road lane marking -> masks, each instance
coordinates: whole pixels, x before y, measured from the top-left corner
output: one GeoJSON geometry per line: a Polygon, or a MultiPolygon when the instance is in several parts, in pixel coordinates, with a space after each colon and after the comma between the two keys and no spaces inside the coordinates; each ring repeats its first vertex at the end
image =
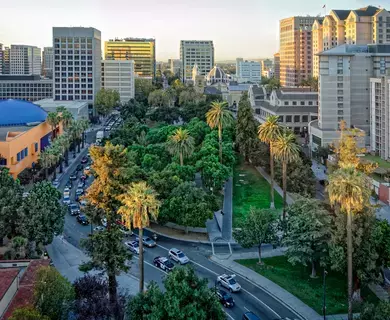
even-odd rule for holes
{"type": "Polygon", "coordinates": [[[227,311],[223,310],[230,319],[235,320],[227,311]]]}
{"type": "MultiPolygon", "coordinates": [[[[240,289],[245,292],[251,296],[266,308],[279,318],[281,316],[270,307],[254,295],[245,289],[243,288],[240,289]]],[[[217,276],[219,275],[219,274],[212,270],[190,259],[190,262],[204,269],[217,276]]],[[[160,245],[156,245],[158,246],[168,251],[170,250],[160,245]]],[[[255,285],[256,287],[261,289],[265,294],[269,295],[269,294],[259,287],[255,285]]],[[[248,282],[252,284],[249,280],[248,282]]]]}
{"type": "Polygon", "coordinates": [[[249,312],[250,310],[245,306],[244,305],[244,309],[249,312]]]}
{"type": "MultiPolygon", "coordinates": [[[[168,275],[169,274],[165,271],[161,269],[156,267],[154,264],[150,263],[149,262],[144,260],[144,263],[150,266],[151,266],[156,269],[168,275]]],[[[135,255],[133,255],[133,257],[139,260],[139,257],[135,255]]]]}

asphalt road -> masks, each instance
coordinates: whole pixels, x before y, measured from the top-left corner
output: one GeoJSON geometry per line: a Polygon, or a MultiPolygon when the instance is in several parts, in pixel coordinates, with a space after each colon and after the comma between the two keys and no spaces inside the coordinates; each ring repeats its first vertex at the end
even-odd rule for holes
{"type": "MultiPolygon", "coordinates": [[[[210,287],[215,286],[215,281],[218,275],[230,272],[212,262],[207,258],[212,254],[211,245],[195,244],[160,237],[158,240],[158,246],[154,248],[145,248],[145,282],[155,281],[163,289],[163,281],[166,273],[153,265],[153,259],[157,256],[167,256],[168,250],[173,247],[177,248],[185,252],[191,261],[189,263],[200,277],[208,279],[210,287]]],[[[235,278],[242,287],[242,292],[232,294],[235,304],[233,308],[229,309],[225,309],[229,319],[242,319],[243,312],[252,311],[264,320],[283,319],[301,319],[297,315],[278,301],[273,298],[259,287],[251,283],[245,279],[238,276],[235,278]]],[[[91,229],[91,226],[83,226],[76,222],[76,217],[67,214],[65,218],[64,236],[69,242],[78,247],[81,239],[87,237],[91,229]]],[[[81,161],[78,161],[71,164],[70,168],[61,180],[59,190],[63,191],[65,185],[70,175],[81,161]]],[[[138,262],[138,258],[135,254],[130,262],[131,266],[130,273],[137,277],[139,276],[138,262]]],[[[96,131],[87,133],[87,143],[94,142],[96,131]]],[[[228,253],[228,247],[222,246],[216,246],[215,251],[219,253],[228,253]]],[[[74,202],[74,195],[78,180],[74,182],[72,190],[71,198],[74,202]]],[[[244,249],[237,247],[233,247],[233,251],[244,251],[244,249]]],[[[87,181],[87,186],[92,182],[90,177],[87,181]]],[[[82,155],[86,154],[88,150],[83,150],[82,155]]],[[[135,238],[134,236],[127,239],[127,241],[135,238]]]]}

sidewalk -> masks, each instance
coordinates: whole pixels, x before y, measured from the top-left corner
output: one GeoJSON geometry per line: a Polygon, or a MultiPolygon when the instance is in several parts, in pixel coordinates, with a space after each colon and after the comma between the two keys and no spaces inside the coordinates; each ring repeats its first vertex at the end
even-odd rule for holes
{"type": "MultiPolygon", "coordinates": [[[[80,264],[89,260],[85,253],[68,242],[61,236],[57,236],[50,245],[46,246],[47,251],[54,265],[59,272],[71,282],[74,282],[78,278],[85,274],[78,269],[80,264]]],[[[122,272],[117,278],[117,281],[120,288],[126,290],[131,295],[136,295],[139,291],[139,280],[130,274],[122,272]]],[[[98,271],[91,271],[90,274],[98,274],[98,271]]]]}
{"type": "MultiPolygon", "coordinates": [[[[268,182],[269,184],[271,181],[270,176],[266,173],[264,169],[260,167],[256,167],[256,168],[258,171],[268,182]]],[[[281,187],[274,181],[274,190],[276,190],[279,194],[282,198],[283,196],[283,191],[281,187]]],[[[288,205],[290,205],[294,203],[294,201],[292,197],[287,193],[286,201],[288,205]]]]}
{"type": "MultiPolygon", "coordinates": [[[[211,260],[225,268],[257,285],[281,303],[298,314],[304,319],[311,320],[319,320],[324,318],[296,297],[270,280],[262,276],[254,271],[239,264],[234,261],[238,259],[257,258],[258,256],[253,253],[239,253],[230,255],[228,258],[224,259],[215,255],[210,257],[211,260]]],[[[279,248],[277,249],[263,252],[262,256],[263,258],[282,255],[284,254],[284,248],[279,248]]],[[[337,318],[329,316],[327,319],[341,320],[340,316],[337,318]]]]}

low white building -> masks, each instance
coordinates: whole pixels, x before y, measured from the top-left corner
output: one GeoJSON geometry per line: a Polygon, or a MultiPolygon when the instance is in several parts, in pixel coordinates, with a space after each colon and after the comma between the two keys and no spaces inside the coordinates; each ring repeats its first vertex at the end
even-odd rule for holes
{"type": "Polygon", "coordinates": [[[134,76],[134,60],[102,60],[101,63],[102,68],[101,73],[101,84],[102,88],[115,90],[119,92],[121,102],[125,103],[134,98],[135,93],[134,76]]]}
{"type": "Polygon", "coordinates": [[[261,81],[261,74],[262,74],[261,70],[262,70],[260,62],[243,60],[242,58],[237,58],[236,61],[236,77],[238,82],[241,83],[260,83],[261,81]]]}
{"type": "Polygon", "coordinates": [[[62,106],[66,108],[72,115],[74,120],[85,119],[89,119],[88,101],[56,101],[52,99],[44,99],[34,102],[34,104],[38,105],[46,111],[49,112],[55,112],[58,107],[62,106]]]}

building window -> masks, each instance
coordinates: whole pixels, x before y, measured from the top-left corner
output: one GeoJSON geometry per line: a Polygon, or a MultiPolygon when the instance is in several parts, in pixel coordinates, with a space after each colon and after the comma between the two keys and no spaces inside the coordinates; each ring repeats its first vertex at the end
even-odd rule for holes
{"type": "Polygon", "coordinates": [[[298,105],[297,104],[297,101],[293,101],[292,104],[294,106],[298,105]]]}
{"type": "Polygon", "coordinates": [[[36,152],[38,151],[38,143],[35,143],[34,146],[35,153],[36,152]]]}
{"type": "Polygon", "coordinates": [[[343,90],[337,90],[337,94],[339,95],[343,95],[343,90]]]}
{"type": "Polygon", "coordinates": [[[337,88],[343,88],[343,83],[337,83],[337,88]]]}
{"type": "Polygon", "coordinates": [[[7,159],[3,158],[0,158],[0,166],[6,166],[7,164],[7,159]]]}
{"type": "Polygon", "coordinates": [[[28,155],[28,150],[27,146],[24,150],[24,156],[27,157],[28,155]]]}
{"type": "Polygon", "coordinates": [[[338,110],[337,114],[339,115],[343,115],[343,110],[338,110]]]}
{"type": "Polygon", "coordinates": [[[343,121],[345,119],[342,117],[338,117],[338,122],[343,121]]]}
{"type": "Polygon", "coordinates": [[[301,106],[304,106],[305,104],[304,100],[303,102],[302,100],[300,103],[301,106]]]}
{"type": "Polygon", "coordinates": [[[300,122],[300,116],[298,115],[294,115],[294,121],[295,123],[300,122]]]}
{"type": "Polygon", "coordinates": [[[309,101],[308,104],[310,106],[314,105],[313,104],[313,101],[309,101]]]}
{"type": "Polygon", "coordinates": [[[284,101],[284,105],[287,106],[289,105],[289,102],[288,101],[284,101]]]}
{"type": "Polygon", "coordinates": [[[307,115],[303,115],[302,118],[302,122],[306,123],[307,121],[308,123],[308,116],[307,115]]]}
{"type": "Polygon", "coordinates": [[[342,69],[338,69],[337,72],[337,74],[343,74],[343,70],[342,69]]]}
{"type": "Polygon", "coordinates": [[[292,121],[292,116],[291,115],[287,115],[286,118],[286,123],[291,123],[292,121]]]}
{"type": "Polygon", "coordinates": [[[17,153],[17,160],[18,162],[21,161],[21,153],[19,153],[21,152],[17,153]]]}
{"type": "Polygon", "coordinates": [[[337,81],[343,81],[343,76],[338,76],[337,79],[337,81]]]}
{"type": "Polygon", "coordinates": [[[337,97],[338,102],[339,101],[343,101],[343,97],[337,97]]]}
{"type": "Polygon", "coordinates": [[[283,122],[284,120],[284,116],[279,116],[278,118],[278,122],[283,122]]]}
{"type": "Polygon", "coordinates": [[[343,103],[339,103],[337,104],[338,108],[343,108],[343,103]]]}

